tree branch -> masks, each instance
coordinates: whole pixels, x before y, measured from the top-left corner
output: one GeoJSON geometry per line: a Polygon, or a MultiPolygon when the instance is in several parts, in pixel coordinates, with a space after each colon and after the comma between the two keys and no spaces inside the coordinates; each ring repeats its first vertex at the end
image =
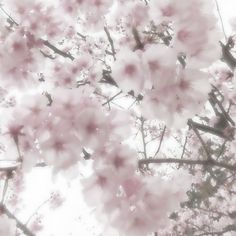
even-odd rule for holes
{"type": "Polygon", "coordinates": [[[227,64],[229,68],[233,71],[236,67],[236,60],[230,51],[231,48],[229,42],[230,39],[229,39],[227,44],[226,45],[224,44],[220,41],[220,45],[222,49],[222,56],[221,60],[227,64]]]}
{"type": "Polygon", "coordinates": [[[43,40],[43,44],[47,47],[54,51],[54,53],[55,53],[64,57],[67,58],[71,59],[73,61],[75,58],[69,53],[64,52],[53,45],[47,40],[43,40]]]}
{"type": "Polygon", "coordinates": [[[28,229],[14,214],[10,212],[8,208],[4,205],[1,204],[0,207],[3,212],[10,218],[15,220],[18,228],[26,235],[29,236],[35,236],[35,234],[28,229]]]}
{"type": "Polygon", "coordinates": [[[113,41],[110,34],[108,29],[106,28],[108,27],[104,27],[104,30],[106,34],[111,47],[112,53],[112,55],[115,62],[116,59],[115,54],[116,54],[113,41]]]}
{"type": "Polygon", "coordinates": [[[200,134],[196,126],[195,127],[195,122],[193,122],[190,118],[188,121],[188,124],[193,130],[200,141],[205,152],[207,156],[207,159],[210,160],[212,159],[210,154],[205,143],[200,135],[200,134]]]}
{"type": "Polygon", "coordinates": [[[159,144],[158,148],[154,155],[154,157],[157,155],[160,150],[163,140],[166,129],[166,126],[164,126],[164,128],[162,132],[159,144]]]}
{"type": "Polygon", "coordinates": [[[152,164],[156,163],[163,164],[171,163],[176,164],[184,164],[191,165],[214,166],[223,168],[227,169],[231,171],[236,171],[236,165],[231,165],[213,160],[197,160],[181,159],[171,158],[168,158],[164,159],[145,159],[139,160],[139,164],[140,168],[142,165],[152,164]]]}
{"type": "Polygon", "coordinates": [[[147,159],[147,155],[146,144],[145,140],[144,127],[144,123],[145,121],[143,117],[140,118],[141,124],[141,133],[143,145],[143,151],[145,159],[147,159]]]}

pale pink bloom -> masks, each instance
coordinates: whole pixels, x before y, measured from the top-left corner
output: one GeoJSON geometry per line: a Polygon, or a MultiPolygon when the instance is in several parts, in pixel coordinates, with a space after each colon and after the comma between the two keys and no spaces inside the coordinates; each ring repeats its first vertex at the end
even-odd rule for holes
{"type": "Polygon", "coordinates": [[[35,53],[30,46],[28,39],[25,34],[24,30],[20,29],[20,28],[9,34],[5,41],[4,45],[1,46],[0,60],[1,66],[2,64],[1,70],[1,74],[2,82],[5,86],[10,87],[18,87],[27,86],[29,87],[36,84],[37,81],[34,81],[34,76],[36,73],[38,67],[37,62],[38,58],[35,53]]]}
{"type": "MultiPolygon", "coordinates": [[[[33,3],[31,0],[24,0],[20,1],[14,0],[11,0],[7,1],[8,8],[9,7],[11,8],[9,9],[13,9],[20,15],[22,15],[26,14],[26,13],[28,9],[32,9],[35,4],[35,0],[33,3]]],[[[39,2],[40,1],[36,1],[38,5],[39,2]]]]}
{"type": "Polygon", "coordinates": [[[232,82],[232,81],[234,77],[232,72],[228,67],[228,66],[222,63],[214,63],[209,69],[209,73],[212,75],[214,83],[215,85],[216,83],[217,87],[222,85],[222,83],[227,82],[232,82]]]}
{"type": "Polygon", "coordinates": [[[116,7],[113,12],[109,14],[110,17],[108,21],[108,24],[115,25],[119,24],[121,22],[124,27],[129,31],[133,28],[132,27],[138,28],[142,28],[143,27],[149,23],[149,19],[148,12],[149,7],[144,4],[143,2],[132,1],[126,2],[128,1],[125,2],[126,6],[124,9],[124,3],[122,2],[117,4],[116,7]]]}
{"type": "Polygon", "coordinates": [[[36,129],[41,126],[42,126],[43,122],[47,119],[49,112],[49,108],[47,105],[49,102],[46,96],[41,94],[31,94],[29,95],[23,96],[21,100],[18,105],[18,108],[22,110],[21,111],[24,117],[22,122],[28,126],[31,125],[32,128],[36,129]]]}
{"type": "MultiPolygon", "coordinates": [[[[178,9],[180,4],[179,1],[167,0],[162,0],[158,1],[156,0],[150,2],[150,18],[155,21],[158,22],[166,20],[172,20],[176,17],[177,17],[179,13],[179,9],[178,9]]],[[[185,3],[185,2],[181,4],[184,5],[185,3]]]]}
{"type": "Polygon", "coordinates": [[[218,31],[216,25],[216,20],[209,17],[202,16],[200,20],[198,15],[196,16],[196,20],[191,18],[194,16],[192,15],[188,17],[191,19],[192,24],[188,24],[189,20],[185,20],[178,22],[174,23],[175,32],[175,36],[173,40],[173,47],[176,51],[185,53],[187,56],[187,63],[190,62],[192,67],[195,64],[195,66],[202,67],[207,66],[213,62],[216,58],[220,57],[220,48],[215,39],[218,38],[219,41],[221,37],[218,31]],[[197,36],[201,35],[201,37],[197,36]]]}
{"type": "Polygon", "coordinates": [[[47,36],[46,37],[51,40],[54,39],[54,40],[58,38],[64,30],[66,26],[60,18],[56,8],[52,7],[49,7],[41,5],[35,5],[26,15],[22,16],[22,18],[20,24],[24,27],[26,31],[28,31],[36,37],[39,38],[47,36]]]}
{"type": "Polygon", "coordinates": [[[38,232],[42,230],[43,228],[42,220],[43,216],[41,215],[36,215],[38,216],[34,218],[34,219],[30,224],[30,229],[34,232],[38,232]]]}
{"type": "Polygon", "coordinates": [[[62,0],[62,9],[68,16],[72,16],[75,20],[78,14],[83,17],[80,18],[85,19],[84,24],[85,24],[87,29],[91,29],[97,31],[97,30],[101,30],[104,25],[103,19],[103,15],[107,14],[108,13],[110,8],[113,3],[113,1],[105,0],[69,0],[62,0]]]}
{"type": "Polygon", "coordinates": [[[166,76],[164,80],[157,81],[156,88],[148,91],[144,97],[143,104],[143,114],[147,117],[154,119],[159,119],[165,121],[167,125],[177,127],[181,127],[186,124],[187,120],[193,116],[197,113],[202,109],[204,104],[208,98],[208,92],[210,91],[210,87],[207,74],[204,73],[198,70],[185,68],[187,69],[180,69],[179,72],[172,73],[170,77],[166,76]]]}
{"type": "MultiPolygon", "coordinates": [[[[119,231],[120,235],[138,235],[142,236],[160,229],[168,227],[168,213],[178,208],[179,201],[183,199],[183,195],[185,194],[185,188],[179,187],[179,185],[174,188],[169,188],[171,183],[169,181],[165,181],[151,177],[148,178],[144,178],[141,183],[135,184],[130,186],[131,192],[129,195],[129,199],[120,197],[117,197],[116,200],[112,200],[105,205],[104,210],[109,212],[109,225],[115,228],[119,231]],[[157,188],[153,188],[154,185],[157,188]]],[[[180,183],[183,178],[179,178],[180,183]]]]}
{"type": "Polygon", "coordinates": [[[103,144],[106,139],[107,133],[108,132],[106,122],[106,118],[99,108],[100,107],[81,107],[82,109],[78,117],[77,118],[77,124],[76,126],[78,130],[78,135],[79,139],[81,142],[85,147],[94,148],[98,147],[103,144]]]}
{"type": "Polygon", "coordinates": [[[116,141],[119,140],[124,140],[128,138],[131,134],[131,130],[130,128],[132,123],[131,119],[131,115],[127,112],[120,110],[112,109],[107,117],[107,123],[110,135],[110,140],[116,141]]]}
{"type": "Polygon", "coordinates": [[[53,81],[55,87],[72,88],[76,88],[77,84],[77,81],[81,75],[91,69],[93,61],[92,60],[91,56],[88,54],[85,54],[81,55],[72,62],[71,61],[63,62],[65,61],[60,61],[56,63],[52,64],[51,68],[50,69],[50,75],[51,79],[49,79],[53,81]]]}
{"type": "Polygon", "coordinates": [[[112,170],[113,170],[116,175],[119,176],[120,180],[121,181],[128,178],[129,176],[134,175],[135,171],[137,167],[137,153],[131,149],[127,146],[113,142],[115,143],[110,143],[108,148],[107,146],[107,148],[105,153],[96,153],[96,151],[93,155],[95,161],[94,163],[94,167],[95,169],[100,167],[100,166],[104,167],[108,167],[112,170]]]}
{"type": "Polygon", "coordinates": [[[37,148],[37,144],[35,140],[33,138],[24,136],[20,138],[20,145],[19,145],[21,153],[22,153],[22,169],[24,172],[28,172],[32,170],[32,169],[42,157],[41,157],[39,148],[37,148]]]}
{"type": "Polygon", "coordinates": [[[49,138],[44,140],[40,140],[40,148],[42,151],[42,156],[45,161],[48,165],[53,165],[54,169],[56,172],[60,170],[66,169],[77,163],[80,157],[81,151],[82,153],[82,148],[78,139],[73,135],[69,133],[67,135],[66,133],[62,134],[61,133],[53,132],[54,133],[50,134],[49,138]]]}
{"type": "Polygon", "coordinates": [[[15,18],[18,24],[33,35],[38,38],[45,37],[52,39],[56,39],[63,31],[65,27],[65,23],[61,20],[56,7],[51,5],[51,3],[44,0],[34,1],[30,1],[26,0],[22,1],[11,0],[7,2],[7,4],[11,10],[12,9],[19,14],[15,18]]]}
{"type": "Polygon", "coordinates": [[[119,178],[119,176],[115,174],[114,176],[114,171],[107,167],[108,168],[96,169],[95,169],[93,174],[89,177],[81,181],[83,188],[83,192],[85,201],[90,205],[94,206],[100,204],[102,204],[107,201],[111,199],[114,199],[117,193],[118,193],[119,187],[117,184],[117,178],[119,178]],[[112,178],[110,177],[113,176],[112,178]]]}
{"type": "Polygon", "coordinates": [[[108,11],[110,7],[113,3],[113,1],[107,0],[86,0],[88,1],[83,1],[82,7],[82,11],[88,13],[86,12],[90,12],[94,14],[106,14],[108,11]]]}
{"type": "Polygon", "coordinates": [[[124,183],[123,181],[122,186],[124,190],[126,197],[129,198],[134,195],[138,195],[137,194],[143,186],[142,187],[143,183],[144,182],[142,182],[140,177],[136,176],[132,176],[134,177],[124,180],[124,183]]]}
{"type": "Polygon", "coordinates": [[[50,203],[50,208],[54,210],[59,207],[63,204],[65,200],[61,193],[59,192],[53,192],[51,195],[49,203],[50,203]]]}
{"type": "Polygon", "coordinates": [[[147,45],[142,55],[143,64],[146,65],[147,75],[151,78],[149,78],[152,83],[153,84],[155,80],[160,80],[164,77],[167,70],[172,70],[176,65],[177,60],[177,56],[176,52],[172,49],[164,45],[158,44],[156,45],[147,45]]]}
{"type": "Polygon", "coordinates": [[[138,51],[133,52],[128,48],[122,48],[122,49],[117,55],[117,59],[112,68],[112,75],[113,77],[120,87],[120,88],[126,92],[133,90],[137,93],[141,92],[143,90],[145,82],[145,73],[143,69],[143,65],[140,56],[140,54],[142,52],[138,51]]]}

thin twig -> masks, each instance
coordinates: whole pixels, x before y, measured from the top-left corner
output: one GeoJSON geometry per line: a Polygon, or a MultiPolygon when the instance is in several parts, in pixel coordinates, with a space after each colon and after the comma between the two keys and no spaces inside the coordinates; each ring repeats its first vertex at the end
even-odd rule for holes
{"type": "Polygon", "coordinates": [[[4,184],[2,195],[1,205],[2,203],[3,205],[7,191],[9,178],[8,174],[7,174],[4,184]]]}
{"type": "Polygon", "coordinates": [[[78,32],[77,31],[77,35],[81,37],[85,42],[86,40],[86,36],[78,32]]]}
{"type": "Polygon", "coordinates": [[[6,9],[4,9],[0,6],[1,11],[9,18],[11,22],[15,24],[16,26],[20,26],[19,25],[5,10],[6,9]]]}
{"type": "Polygon", "coordinates": [[[119,92],[110,98],[104,103],[102,104],[103,106],[111,102],[111,101],[122,93],[122,91],[119,92]]]}
{"type": "Polygon", "coordinates": [[[104,27],[104,30],[106,34],[111,47],[112,53],[112,55],[115,62],[116,59],[115,54],[116,54],[113,41],[111,37],[110,33],[107,27],[104,27]]]}
{"type": "Polygon", "coordinates": [[[221,24],[222,29],[226,42],[227,40],[227,38],[224,26],[222,16],[220,10],[219,5],[217,0],[215,0],[216,7],[219,17],[221,24]]]}
{"type": "Polygon", "coordinates": [[[36,209],[31,215],[26,222],[25,225],[28,225],[31,220],[43,206],[48,202],[50,202],[48,201],[52,198],[50,198],[46,200],[37,207],[36,209]]]}
{"type": "Polygon", "coordinates": [[[210,160],[212,159],[210,154],[205,143],[202,138],[197,128],[196,127],[194,122],[190,119],[188,121],[188,125],[191,127],[201,143],[204,150],[207,156],[207,159],[210,160]]]}
{"type": "Polygon", "coordinates": [[[156,156],[160,150],[163,140],[166,129],[166,126],[164,126],[164,128],[162,132],[159,144],[158,148],[154,155],[155,158],[156,156]]]}
{"type": "Polygon", "coordinates": [[[185,140],[182,152],[180,159],[182,159],[185,153],[186,146],[188,137],[186,135],[185,140]]]}
{"type": "Polygon", "coordinates": [[[142,42],[141,41],[140,36],[138,31],[134,26],[132,29],[133,36],[135,40],[136,44],[135,48],[133,49],[135,50],[139,49],[143,49],[144,46],[142,42]]]}
{"type": "Polygon", "coordinates": [[[216,159],[218,160],[220,158],[224,151],[226,146],[227,140],[225,140],[221,147],[220,153],[218,155],[216,159]]]}
{"type": "Polygon", "coordinates": [[[147,155],[146,144],[145,140],[144,127],[144,123],[145,121],[143,117],[140,118],[141,124],[141,133],[143,145],[143,151],[145,159],[147,159],[147,155]]]}

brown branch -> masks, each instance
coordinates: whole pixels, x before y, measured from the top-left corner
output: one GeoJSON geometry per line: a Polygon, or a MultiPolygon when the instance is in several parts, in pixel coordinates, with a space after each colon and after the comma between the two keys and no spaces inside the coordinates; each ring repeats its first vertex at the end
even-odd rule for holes
{"type": "Polygon", "coordinates": [[[47,47],[54,51],[54,53],[55,53],[64,57],[67,58],[71,59],[73,61],[75,58],[69,53],[67,53],[59,49],[53,45],[47,40],[43,40],[43,44],[47,47]]]}
{"type": "Polygon", "coordinates": [[[236,60],[230,51],[231,47],[229,45],[231,44],[227,43],[226,45],[224,44],[220,41],[220,45],[222,49],[222,56],[221,60],[227,64],[229,68],[230,68],[233,72],[234,68],[236,68],[236,60]]]}
{"type": "Polygon", "coordinates": [[[236,226],[234,225],[229,225],[225,227],[222,231],[208,232],[203,233],[195,235],[198,236],[204,236],[206,235],[219,236],[223,235],[228,232],[235,231],[236,231],[236,226]]]}
{"type": "Polygon", "coordinates": [[[142,165],[152,164],[156,163],[163,164],[161,163],[165,164],[169,163],[178,164],[197,165],[208,166],[214,166],[223,168],[227,169],[231,171],[236,171],[236,165],[231,165],[213,160],[214,159],[208,160],[197,160],[181,159],[171,158],[168,158],[164,159],[145,159],[139,160],[139,164],[140,168],[142,165]]]}
{"type": "Polygon", "coordinates": [[[210,154],[205,143],[202,138],[195,124],[195,122],[193,122],[190,118],[188,121],[188,125],[191,127],[201,143],[204,150],[207,156],[207,159],[210,160],[212,159],[210,154]]]}
{"type": "Polygon", "coordinates": [[[8,17],[11,22],[17,26],[19,26],[19,24],[4,10],[6,9],[4,9],[0,6],[1,11],[8,17]]]}
{"type": "Polygon", "coordinates": [[[102,104],[103,106],[111,102],[111,101],[122,93],[122,91],[119,92],[110,98],[104,103],[102,104]]]}
{"type": "Polygon", "coordinates": [[[217,99],[215,94],[214,93],[210,93],[210,95],[215,102],[216,102],[220,109],[222,113],[222,114],[225,118],[227,120],[234,126],[235,126],[235,123],[230,116],[225,110],[221,102],[217,99]]]}
{"type": "Polygon", "coordinates": [[[44,50],[40,50],[40,52],[43,56],[52,60],[56,59],[55,58],[55,57],[51,55],[44,52],[42,51],[44,50]]]}
{"type": "Polygon", "coordinates": [[[134,27],[132,29],[133,36],[135,40],[136,44],[135,48],[133,49],[135,50],[139,49],[143,49],[144,47],[144,45],[141,41],[138,30],[134,27]]]}
{"type": "Polygon", "coordinates": [[[7,171],[5,172],[12,171],[16,170],[18,166],[10,166],[8,167],[0,167],[0,172],[7,171]]]}
{"type": "Polygon", "coordinates": [[[230,140],[229,137],[225,136],[222,130],[202,124],[192,121],[194,124],[195,128],[204,132],[209,133],[213,135],[215,135],[221,138],[225,139],[230,140]]]}
{"type": "Polygon", "coordinates": [[[185,153],[185,151],[187,143],[188,137],[186,135],[185,140],[182,153],[180,159],[182,159],[185,153]]]}
{"type": "Polygon", "coordinates": [[[158,148],[154,155],[154,157],[157,155],[160,150],[163,140],[166,129],[166,126],[164,126],[164,128],[162,132],[159,144],[158,148]]]}
{"type": "Polygon", "coordinates": [[[84,155],[84,157],[83,157],[85,160],[89,160],[91,156],[91,154],[86,151],[84,147],[82,151],[84,155]]]}
{"type": "Polygon", "coordinates": [[[104,30],[106,34],[111,47],[112,53],[112,55],[115,62],[116,59],[115,54],[116,54],[113,41],[110,34],[109,29],[108,31],[107,27],[104,27],[104,30]]]}
{"type": "Polygon", "coordinates": [[[140,118],[141,124],[141,133],[143,145],[143,151],[145,159],[147,159],[147,155],[146,144],[145,140],[144,127],[144,123],[145,121],[143,117],[140,118]]]}
{"type": "Polygon", "coordinates": [[[78,32],[77,31],[77,35],[81,37],[85,42],[86,40],[86,36],[78,32]]]}
{"type": "Polygon", "coordinates": [[[0,207],[3,212],[4,213],[10,218],[16,221],[16,224],[17,226],[25,235],[30,236],[35,236],[35,234],[28,229],[30,228],[27,228],[25,224],[24,224],[9,210],[6,206],[1,204],[0,207]]]}
{"type": "Polygon", "coordinates": [[[41,163],[37,163],[34,167],[47,167],[48,165],[44,162],[39,162],[41,163]]]}
{"type": "Polygon", "coordinates": [[[114,79],[112,78],[111,73],[111,72],[107,70],[103,70],[102,73],[102,80],[101,78],[100,83],[106,83],[112,85],[116,87],[118,87],[118,86],[114,79]]]}

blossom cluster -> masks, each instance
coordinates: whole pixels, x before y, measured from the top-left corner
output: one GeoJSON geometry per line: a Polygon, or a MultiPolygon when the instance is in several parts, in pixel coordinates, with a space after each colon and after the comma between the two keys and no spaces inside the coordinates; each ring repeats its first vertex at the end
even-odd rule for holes
{"type": "MultiPolygon", "coordinates": [[[[31,171],[37,165],[53,166],[53,173],[75,172],[78,176],[78,166],[86,162],[92,162],[92,174],[81,181],[85,200],[91,206],[96,207],[97,218],[105,225],[104,233],[108,235],[133,236],[142,236],[168,228],[168,217],[178,206],[183,199],[191,181],[185,172],[171,173],[164,178],[141,172],[141,168],[137,164],[140,153],[132,149],[128,140],[134,132],[135,117],[164,122],[168,128],[175,128],[179,130],[186,125],[187,120],[202,112],[210,91],[211,76],[215,73],[225,82],[228,74],[227,70],[216,72],[208,71],[208,67],[216,60],[220,59],[220,47],[218,42],[222,37],[218,30],[216,17],[209,9],[213,8],[212,1],[197,0],[152,0],[148,1],[128,0],[58,0],[51,3],[45,0],[9,0],[3,6],[13,11],[11,15],[7,14],[8,20],[0,22],[0,86],[14,94],[17,90],[16,102],[8,107],[1,105],[1,109],[10,111],[2,121],[1,128],[1,143],[6,144],[6,149],[11,149],[9,160],[13,158],[24,172],[31,171]],[[134,99],[135,108],[124,110],[122,104],[115,104],[113,99],[121,93],[134,99]],[[113,91],[119,89],[119,93],[114,96],[106,96],[107,90],[113,91]],[[175,184],[171,184],[174,177],[175,184]]],[[[10,220],[5,216],[0,216],[0,234],[12,236],[16,226],[14,221],[10,220]]],[[[57,195],[53,196],[55,206],[60,205],[63,200],[57,195]]],[[[143,131],[144,159],[150,158],[146,152],[145,136],[143,131]]],[[[196,157],[199,153],[200,147],[196,145],[196,152],[190,152],[196,157]]],[[[228,97],[235,103],[235,95],[233,91],[228,97]]],[[[9,95],[4,93],[2,101],[9,95]]],[[[42,228],[35,224],[34,229],[42,228]]],[[[160,142],[160,148],[166,127],[160,142]]]]}

